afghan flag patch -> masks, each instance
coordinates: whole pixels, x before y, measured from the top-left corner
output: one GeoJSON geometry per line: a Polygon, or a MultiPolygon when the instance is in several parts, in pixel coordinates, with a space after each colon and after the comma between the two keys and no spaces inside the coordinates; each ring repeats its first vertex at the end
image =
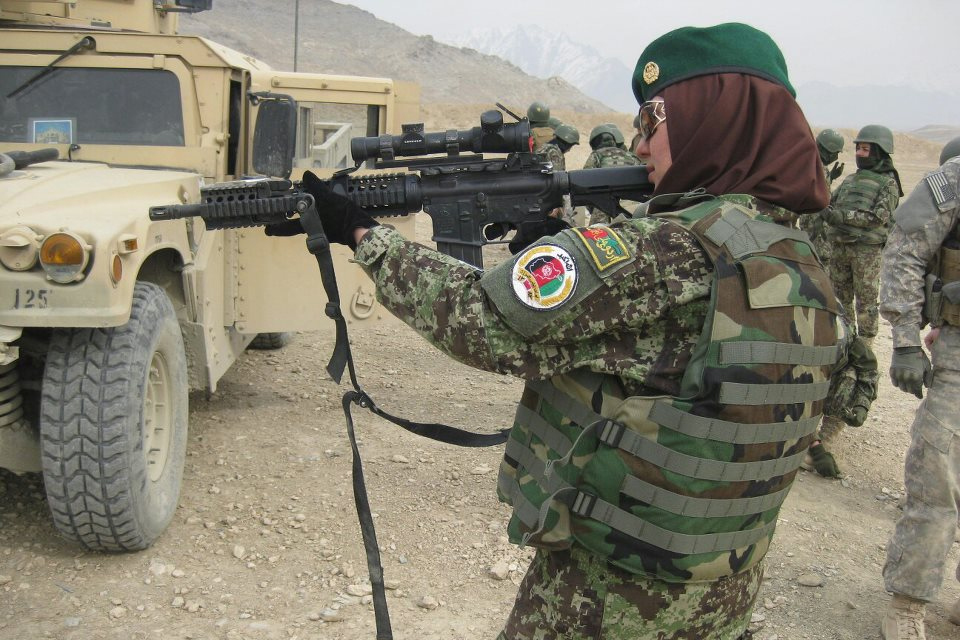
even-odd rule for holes
{"type": "Polygon", "coordinates": [[[512,272],[512,285],[517,298],[528,307],[538,310],[548,310],[559,306],[570,299],[576,287],[578,276],[576,264],[572,256],[564,249],[558,246],[546,244],[532,247],[523,252],[515,261],[512,272]]]}
{"type": "Polygon", "coordinates": [[[619,263],[631,258],[624,242],[613,230],[605,226],[597,225],[592,227],[574,229],[574,231],[584,244],[596,267],[601,272],[619,263]]]}

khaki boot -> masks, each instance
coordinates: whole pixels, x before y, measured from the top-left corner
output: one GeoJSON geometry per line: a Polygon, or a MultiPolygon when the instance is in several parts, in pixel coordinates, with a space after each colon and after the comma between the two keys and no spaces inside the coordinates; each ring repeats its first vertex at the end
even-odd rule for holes
{"type": "Polygon", "coordinates": [[[926,640],[924,622],[925,602],[899,594],[894,594],[890,604],[885,613],[880,626],[883,640],[926,640]]]}
{"type": "Polygon", "coordinates": [[[950,622],[956,625],[960,625],[960,600],[958,600],[952,606],[948,613],[948,618],[950,622]]]}

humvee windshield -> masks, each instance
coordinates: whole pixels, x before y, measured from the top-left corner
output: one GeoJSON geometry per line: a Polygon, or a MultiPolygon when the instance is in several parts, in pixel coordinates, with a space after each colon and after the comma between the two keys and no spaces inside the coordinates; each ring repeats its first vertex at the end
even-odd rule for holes
{"type": "Polygon", "coordinates": [[[30,82],[40,67],[0,67],[0,142],[51,144],[79,144],[184,146],[184,131],[179,82],[175,73],[160,69],[55,68],[46,75],[30,82]]]}

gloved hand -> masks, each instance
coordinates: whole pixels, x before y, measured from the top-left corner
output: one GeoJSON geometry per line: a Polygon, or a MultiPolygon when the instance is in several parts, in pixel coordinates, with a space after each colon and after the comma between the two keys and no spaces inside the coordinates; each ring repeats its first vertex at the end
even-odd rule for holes
{"type": "Polygon", "coordinates": [[[508,245],[510,252],[515,255],[542,237],[547,236],[554,235],[565,229],[570,228],[570,225],[565,221],[559,218],[548,216],[547,217],[533,220],[529,220],[519,223],[517,231],[513,239],[508,245]]]}
{"type": "Polygon", "coordinates": [[[837,163],[829,170],[828,177],[831,182],[837,179],[843,172],[845,165],[844,163],[837,163]]]}
{"type": "Polygon", "coordinates": [[[821,442],[809,447],[809,453],[811,457],[815,471],[823,477],[830,478],[838,478],[842,475],[835,459],[831,453],[825,449],[821,442]]]}
{"type": "Polygon", "coordinates": [[[868,412],[868,408],[861,406],[855,406],[845,412],[844,421],[847,425],[858,427],[863,425],[866,419],[868,412]]]}
{"type": "Polygon", "coordinates": [[[844,223],[844,216],[842,211],[831,206],[822,211],[820,215],[827,224],[834,225],[840,225],[844,223]]]}
{"type": "Polygon", "coordinates": [[[336,193],[332,189],[313,173],[308,171],[304,173],[302,183],[304,190],[314,197],[316,208],[328,239],[332,243],[344,244],[355,251],[356,245],[353,232],[358,228],[368,229],[380,225],[376,221],[357,205],[346,197],[336,193]]]}
{"type": "Polygon", "coordinates": [[[918,399],[923,397],[923,386],[929,386],[932,382],[932,367],[928,357],[922,347],[918,346],[895,348],[891,359],[890,374],[892,382],[899,390],[914,394],[918,399]]]}

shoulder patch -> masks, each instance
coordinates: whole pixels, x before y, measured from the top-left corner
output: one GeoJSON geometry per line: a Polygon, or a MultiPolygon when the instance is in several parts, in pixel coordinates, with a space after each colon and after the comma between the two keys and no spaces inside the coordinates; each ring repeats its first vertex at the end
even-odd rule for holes
{"type": "Polygon", "coordinates": [[[574,232],[586,248],[587,252],[598,272],[602,272],[617,264],[630,259],[630,254],[626,244],[620,236],[611,228],[603,225],[596,225],[586,228],[575,228],[574,232]]]}
{"type": "Polygon", "coordinates": [[[578,280],[578,270],[575,260],[568,251],[558,245],[544,244],[529,248],[516,258],[512,270],[512,280],[513,290],[518,300],[525,306],[535,310],[548,310],[561,306],[573,296],[578,280]]]}
{"type": "Polygon", "coordinates": [[[937,206],[942,210],[944,204],[951,203],[957,199],[957,195],[953,187],[949,182],[945,173],[941,170],[930,174],[924,178],[931,191],[932,195],[937,206]]]}

